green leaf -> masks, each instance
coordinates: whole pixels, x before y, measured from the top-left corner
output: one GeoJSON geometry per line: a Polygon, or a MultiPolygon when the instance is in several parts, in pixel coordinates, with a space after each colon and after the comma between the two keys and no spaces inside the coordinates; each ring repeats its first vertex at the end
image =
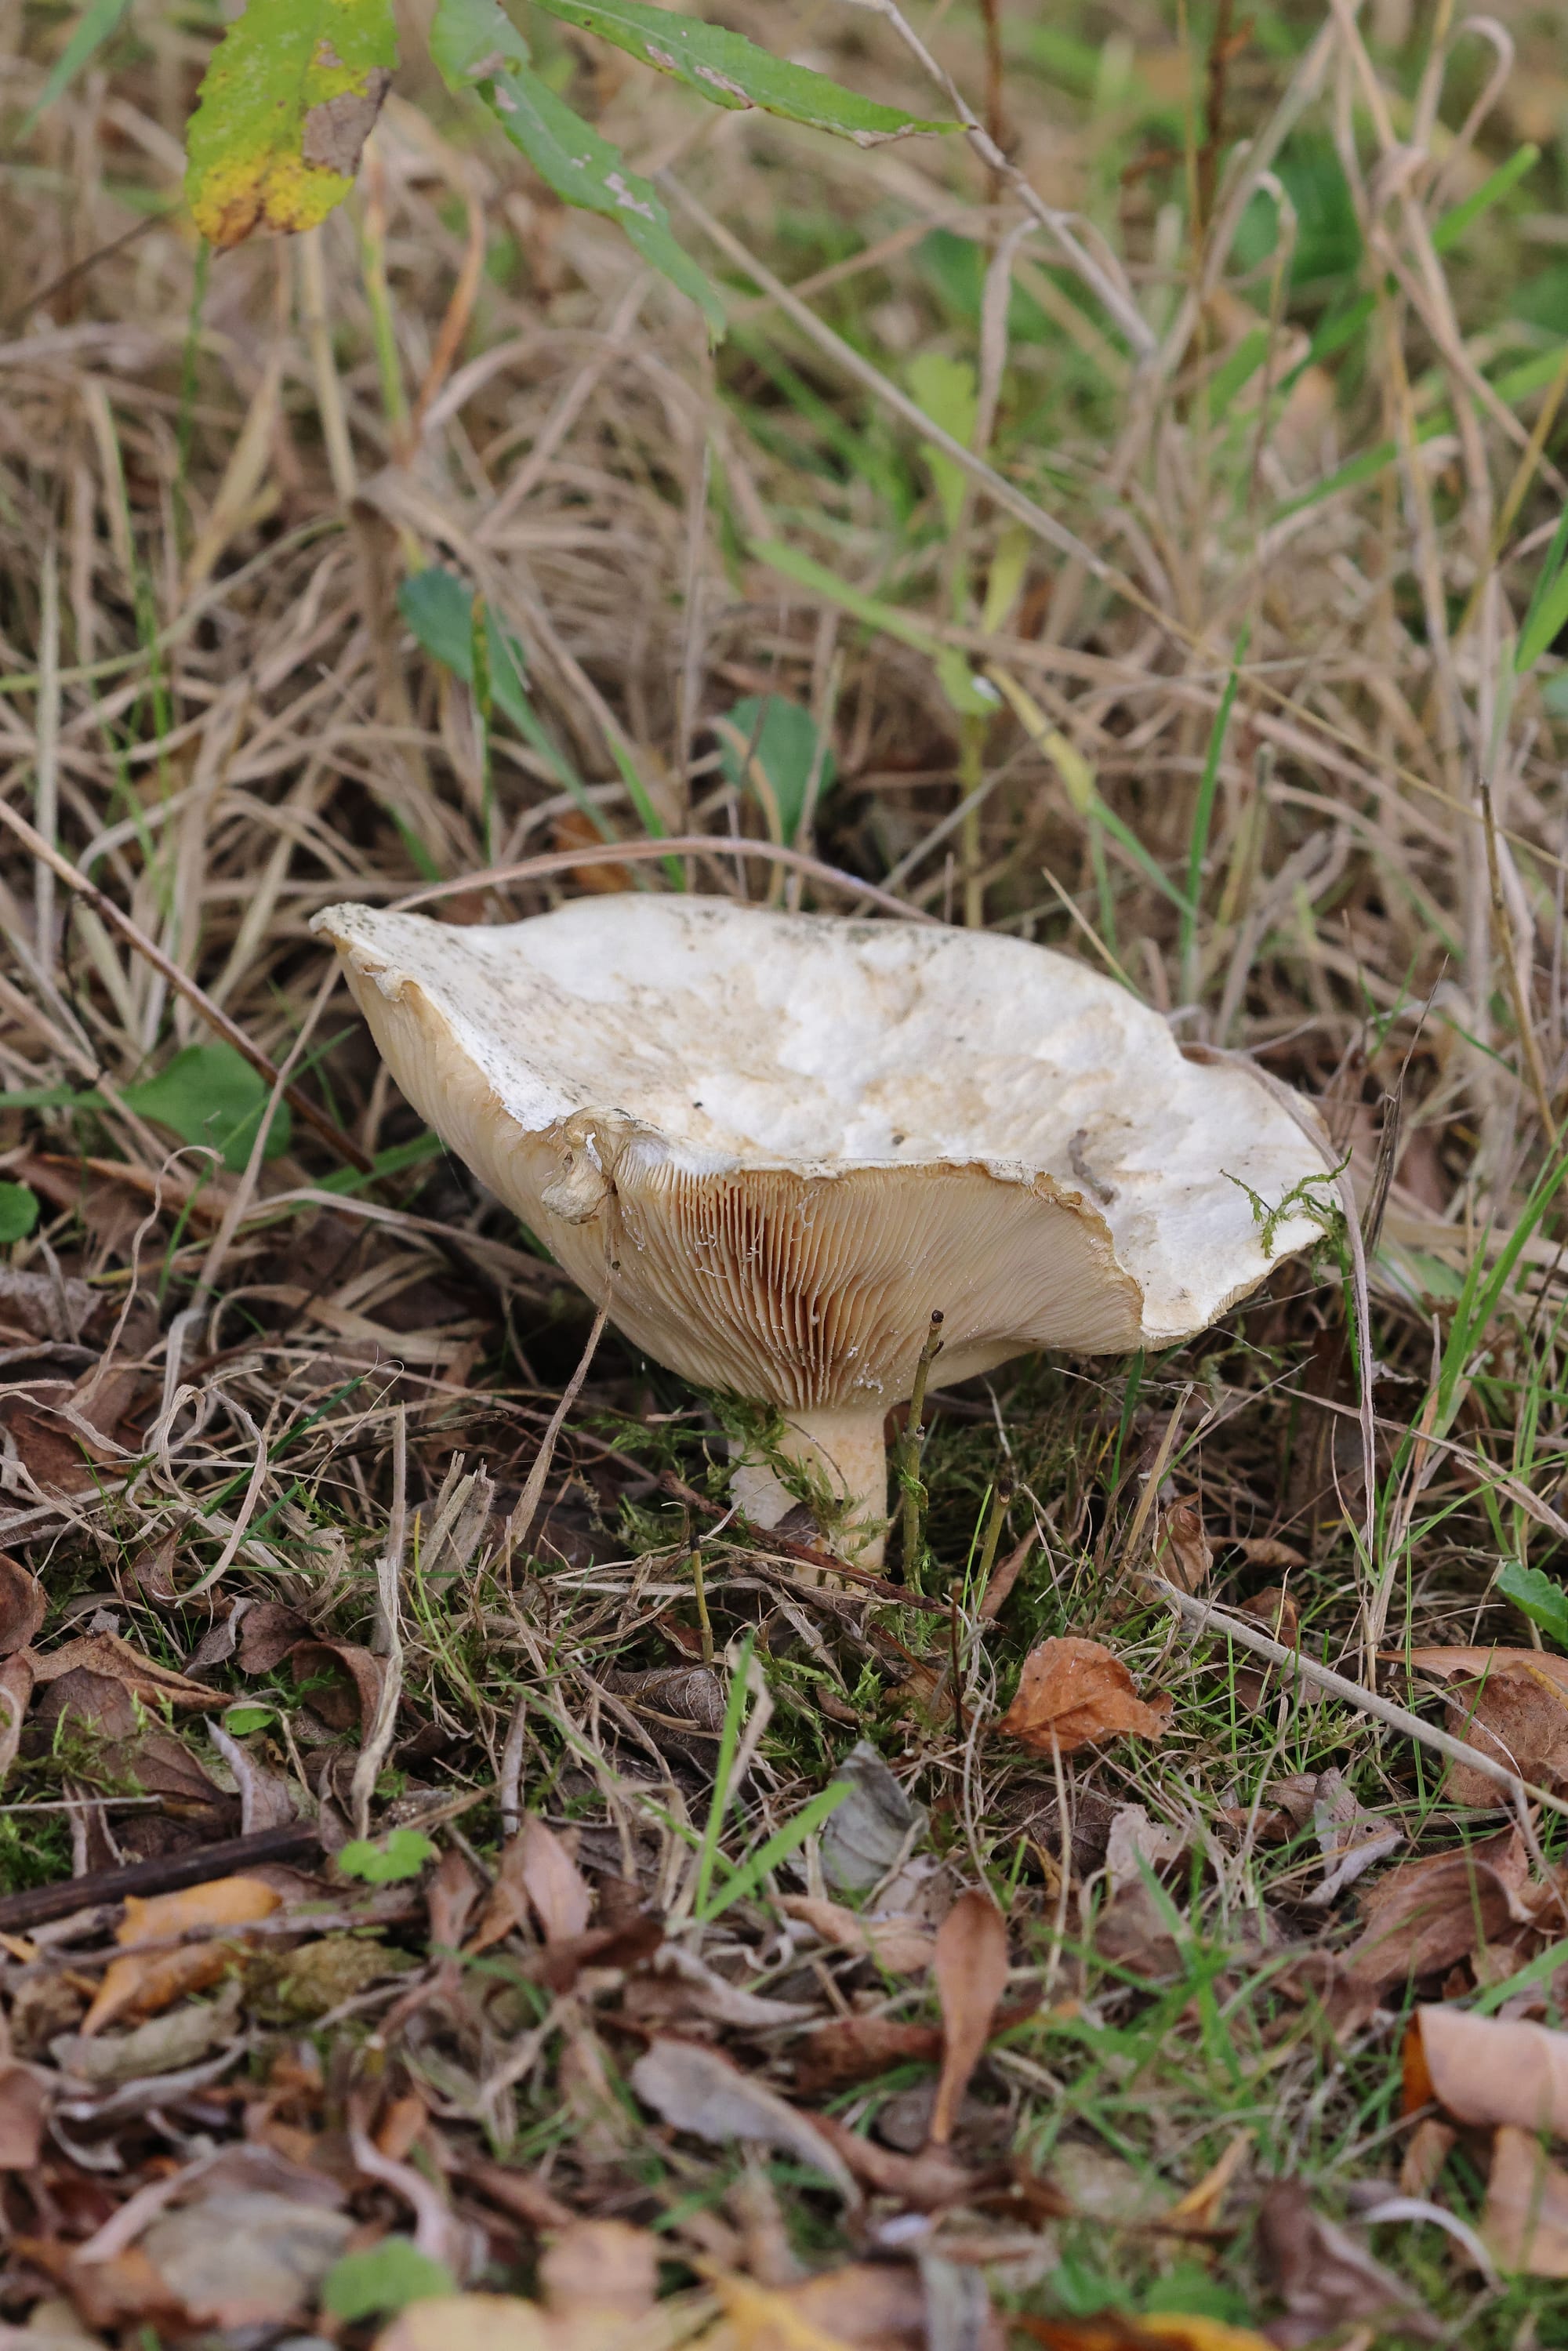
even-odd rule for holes
{"type": "Polygon", "coordinates": [[[597,35],[658,69],[672,75],[712,102],[734,110],[754,106],[784,118],[846,136],[863,147],[917,132],[952,132],[963,127],[956,121],[922,119],[859,96],[815,71],[776,57],[738,34],[638,0],[538,0],[549,14],[597,35]]]}
{"type": "MultiPolygon", "coordinates": [[[[910,392],[927,415],[954,439],[967,446],[974,434],[977,412],[977,390],[975,371],[968,362],[935,350],[922,351],[911,361],[907,372],[910,392]]],[[[949,533],[956,527],[965,495],[967,476],[956,462],[940,449],[928,444],[924,451],[949,533]]]]}
{"type": "Polygon", "coordinates": [[[343,1845],[335,1855],[337,1870],[342,1875],[373,1885],[406,1880],[418,1876],[427,1862],[434,1858],[437,1849],[430,1840],[413,1829],[396,1828],[381,1840],[357,1839],[343,1845]]]}
{"type": "Polygon", "coordinates": [[[195,227],[216,246],[234,246],[259,229],[301,231],[319,224],[348,193],[398,61],[392,0],[249,0],[243,15],[227,28],[207,70],[188,131],[187,193],[195,227]]]}
{"type": "MultiPolygon", "coordinates": [[[[398,610],[423,649],[471,688],[475,681],[475,594],[459,576],[439,566],[432,566],[404,580],[397,592],[398,610]]],[[[501,629],[493,612],[481,602],[488,665],[488,684],[491,701],[521,732],[531,712],[526,693],[524,655],[519,642],[501,629]]]]}
{"type": "Polygon", "coordinates": [[[771,695],[764,700],[748,696],[734,705],[719,726],[721,768],[734,787],[749,789],[758,799],[770,793],[783,843],[795,842],[815,768],[819,803],[832,787],[837,772],[833,754],[823,743],[809,710],[785,697],[771,695]]]}
{"type": "Polygon", "coordinates": [[[727,317],[718,293],[670,230],[667,212],[650,182],[630,171],[618,149],[585,122],[529,68],[528,46],[496,0],[440,0],[430,35],[433,57],[449,89],[475,89],[490,108],[503,131],[552,190],[567,203],[616,219],[639,254],[700,307],[714,338],[723,334],[727,317]]]}
{"type": "Polygon", "coordinates": [[[421,2252],[409,2238],[393,2234],[363,2250],[345,2254],[331,2269],[321,2284],[321,2309],[342,2323],[352,2324],[376,2315],[395,2314],[417,2301],[452,2295],[457,2291],[455,2279],[445,2264],[421,2252]]]}
{"type": "Polygon", "coordinates": [[[1541,1571],[1511,1561],[1505,1564],[1497,1578],[1497,1589],[1561,1648],[1568,1651],[1568,1588],[1541,1571]]]}
{"type": "Polygon", "coordinates": [[[223,1728],[233,1736],[244,1737],[260,1729],[275,1719],[276,1709],[270,1707],[256,1705],[240,1705],[230,1709],[223,1718],[223,1728]]]}
{"type": "MultiPolygon", "coordinates": [[[[123,1089],[122,1099],[137,1113],[170,1129],[187,1144],[207,1145],[220,1152],[225,1168],[238,1174],[246,1165],[268,1099],[268,1087],[234,1046],[220,1041],[184,1048],[158,1077],[123,1089]]],[[[288,1149],[292,1123],[287,1102],[279,1102],[272,1118],[263,1155],[270,1161],[288,1149]]]]}
{"type": "Polygon", "coordinates": [[[42,116],[54,104],[100,48],[114,35],[129,12],[130,0],[89,0],[65,47],[47,76],[43,88],[21,126],[17,137],[25,141],[42,116]]]}
{"type": "MultiPolygon", "coordinates": [[[[472,688],[474,684],[474,595],[463,580],[437,565],[407,579],[397,593],[398,608],[423,649],[472,688]]],[[[501,628],[487,606],[484,608],[491,700],[547,763],[605,841],[615,839],[613,828],[590,798],[585,784],[565,758],[533,706],[526,690],[524,655],[519,643],[501,628]]]]}
{"type": "Polygon", "coordinates": [[[39,1201],[27,1186],[9,1181],[0,1181],[0,1246],[24,1239],[34,1228],[39,1217],[39,1201]]]}

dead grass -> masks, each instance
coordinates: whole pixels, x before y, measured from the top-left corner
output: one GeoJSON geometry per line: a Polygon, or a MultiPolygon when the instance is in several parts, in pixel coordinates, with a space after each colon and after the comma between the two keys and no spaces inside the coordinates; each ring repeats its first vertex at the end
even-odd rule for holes
{"type": "MultiPolygon", "coordinates": [[[[922,1978],[882,1979],[774,1898],[822,1892],[814,1844],[771,1875],[747,1868],[859,1736],[927,1808],[948,1887],[988,1883],[1012,1931],[1011,1995],[1040,2003],[1005,2030],[960,2120],[973,2177],[1006,2180],[938,2205],[927,2242],[1061,2325],[1112,2304],[1289,2328],[1289,2251],[1254,2224],[1271,2180],[1351,2222],[1396,2192],[1408,1966],[1356,1975],[1368,1881],[1313,1902],[1354,1807],[1437,1856],[1511,1827],[1444,1791],[1443,1759],[1210,1635],[1196,1636],[1136,1573],[1157,1555],[1354,1680],[1385,1663],[1385,1689],[1426,1705],[1398,1659],[1435,1645],[1542,1646],[1497,1591],[1508,1560],[1556,1571],[1566,1436],[1558,1196],[1564,1075],[1560,661],[1516,677],[1512,643],[1564,496],[1560,26],[1521,9],[1492,32],[1397,8],[1268,11],[1209,57],[1207,16],[1183,39],[1168,10],[1003,11],[1009,153],[1045,208],[1087,216],[1097,288],[959,140],[844,151],[762,118],[690,110],[668,87],[539,28],[539,48],[642,168],[665,170],[718,225],[671,201],[692,248],[724,284],[735,330],[720,350],[600,223],[557,210],[515,158],[411,68],[389,106],[358,195],[313,238],[199,259],[177,210],[182,122],[209,40],[196,21],[139,17],[0,178],[9,339],[0,345],[0,789],[349,1139],[337,1153],[298,1119],[277,1156],[183,1148],[138,1091],[209,1033],[201,1010],[42,863],[0,854],[0,1176],[43,1204],[0,1268],[0,1543],[43,1580],[30,1650],[113,1635],[213,1691],[238,1744],[191,1702],[39,1679],[0,1807],[0,1876],[11,1891],[256,1826],[269,1802],[320,1818],[328,1841],[422,1823],[445,1856],[434,1886],[330,1896],[294,1873],[279,1934],[244,1961],[251,2066],[149,2114],[88,2105],[5,2181],[5,2314],[63,2281],[100,2340],[193,2339],[188,2314],[81,2286],[79,2247],[126,2193],[244,2127],[304,2163],[356,2116],[402,2176],[347,2169],[357,2218],[424,2229],[423,2179],[492,2283],[529,2277],[549,2199],[660,2231],[669,2259],[768,2279],[764,2245],[815,2264],[892,2244],[906,2178],[845,2230],[839,2204],[789,2156],[672,2136],[632,2096],[632,2059],[664,2024],[805,2099],[800,2021],[758,2022],[742,1996],[927,2024],[922,1978]],[[1353,1267],[1283,1268],[1267,1294],[1189,1348],[1134,1365],[1025,1363],[939,1401],[925,1461],[941,1613],[808,1590],[723,1514],[711,1401],[606,1336],[559,1438],[533,1556],[512,1558],[506,1523],[588,1334],[588,1310],[460,1167],[422,1149],[309,935],[310,915],[342,896],[391,899],[597,837],[639,834],[627,765],[668,830],[762,837],[764,812],[727,781],[712,725],[745,695],[779,693],[831,729],[839,774],[804,846],[946,919],[982,921],[1110,963],[1192,1046],[1244,1051],[1323,1105],[1364,1235],[1374,1381],[1363,1393],[1353,1267]],[[1175,1703],[1159,1745],[1086,1750],[1053,1769],[987,1734],[1037,1641],[1099,1638],[1175,1703]],[[655,1913],[681,1962],[540,1973],[556,1938],[524,1905],[507,1939],[460,1967],[499,1851],[525,1812],[574,1832],[597,1931],[655,1913]],[[538,741],[496,725],[489,780],[466,690],[414,645],[394,600],[437,561],[460,572],[524,648],[538,741]],[[936,469],[902,412],[913,360],[937,352],[970,371],[1011,513],[983,485],[936,469]],[[963,1587],[999,1479],[1011,1481],[998,1557],[1029,1541],[994,1623],[963,1587]],[[995,683],[996,716],[955,716],[933,655],[957,647],[995,683]],[[1456,235],[1454,214],[1524,139],[1548,151],[1517,188],[1456,235]],[[1144,1807],[1151,1875],[1106,1876],[1106,1833],[1144,1807]],[[1267,237],[1270,189],[1286,196],[1296,276],[1267,237]],[[743,1779],[724,1723],[749,1675],[743,1779]]],[[[1559,2289],[1474,2268],[1441,2223],[1405,2215],[1369,2241],[1448,2341],[1566,2343],[1559,2289]]],[[[1549,1807],[1521,1818],[1519,1914],[1479,1922],[1417,1980],[1423,1996],[1471,1998],[1568,1936],[1549,1807]]],[[[5,1941],[16,2053],[42,2066],[79,2021],[106,1914],[5,1941]]],[[[893,22],[866,9],[726,18],[920,105],[928,92],[893,22]]],[[[894,2159],[921,2146],[931,2064],[908,2060],[813,2097],[894,2159]]],[[[1410,2193],[1473,2228],[1485,2193],[1484,2147],[1472,2137],[1410,2193]]],[[[464,921],[517,916],[606,876],[476,883],[446,905],[464,921]]],[[[61,30],[14,11],[5,94],[15,131],[61,30]]],[[[957,9],[925,27],[967,92],[985,90],[979,21],[957,9]]],[[[1324,2341],[1367,2343],[1397,2323],[1348,2287],[1324,2341]]],[[[1519,1998],[1552,2025],[1567,2002],[1550,1964],[1519,1998]]],[[[694,865],[705,889],[769,888],[721,856],[694,865]]],[[[1558,1784],[1553,1719],[1519,1767],[1558,1784]]]]}

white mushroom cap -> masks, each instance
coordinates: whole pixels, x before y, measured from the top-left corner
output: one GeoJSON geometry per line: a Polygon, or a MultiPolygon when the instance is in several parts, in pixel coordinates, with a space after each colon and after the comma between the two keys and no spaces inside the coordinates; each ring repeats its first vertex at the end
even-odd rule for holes
{"type": "Polygon", "coordinates": [[[530,1226],[573,1277],[641,1348],[698,1384],[848,1425],[907,1399],[933,1309],[944,1314],[941,1379],[954,1382],[1032,1348],[1115,1354],[1198,1332],[1320,1228],[1298,1206],[1266,1231],[1253,1199],[1276,1209],[1325,1159],[1287,1105],[1243,1064],[1188,1062],[1162,1019],[1103,975],[1049,950],[989,933],[775,913],[715,899],[633,893],[586,897],[531,921],[485,929],[345,904],[317,915],[400,1087],[446,1143],[530,1226]]]}

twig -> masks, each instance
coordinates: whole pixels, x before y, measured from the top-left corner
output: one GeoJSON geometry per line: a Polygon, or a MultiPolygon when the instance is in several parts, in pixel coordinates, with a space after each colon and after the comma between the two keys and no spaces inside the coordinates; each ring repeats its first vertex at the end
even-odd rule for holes
{"type": "Polygon", "coordinates": [[[1296,1648],[1289,1647],[1208,1601],[1185,1593],[1151,1573],[1141,1579],[1195,1631],[1217,1633],[1275,1664],[1458,1763],[1478,1770],[1508,1792],[1517,1803],[1528,1800],[1568,1819],[1568,1802],[1528,1782],[1481,1750],[1429,1723],[1372,1689],[1315,1662],[1296,1648]]]}
{"type": "Polygon", "coordinates": [[[377,1598],[371,1648],[385,1663],[374,1716],[355,1766],[350,1785],[350,1804],[356,1837],[369,1836],[371,1808],[379,1777],[393,1743],[403,1680],[403,1656],[400,1627],[400,1587],[406,1542],[407,1451],[405,1407],[400,1402],[392,1426],[392,1496],[385,1546],[376,1563],[377,1598]]]}
{"type": "Polygon", "coordinates": [[[34,1887],[0,1899],[0,1932],[19,1933],[105,1902],[119,1903],[132,1896],[143,1897],[206,1883],[264,1864],[287,1863],[315,1855],[319,1849],[319,1831],[313,1822],[297,1822],[120,1866],[90,1872],[71,1880],[34,1887]]]}
{"type": "Polygon", "coordinates": [[[610,1308],[608,1298],[599,1309],[581,1357],[545,1430],[541,1444],[507,1530],[507,1548],[520,1547],[532,1526],[552,1463],[556,1445],[567,1416],[582,1387],[608,1320],[610,1308]]]}
{"type": "Polygon", "coordinates": [[[172,987],[189,1001],[210,1029],[236,1050],[270,1089],[279,1087],[294,1113],[361,1174],[372,1173],[373,1162],[298,1085],[282,1081],[277,1067],[208,996],[194,979],[168,956],[110,898],[4,799],[0,799],[0,821],[110,929],[118,933],[172,987]]]}

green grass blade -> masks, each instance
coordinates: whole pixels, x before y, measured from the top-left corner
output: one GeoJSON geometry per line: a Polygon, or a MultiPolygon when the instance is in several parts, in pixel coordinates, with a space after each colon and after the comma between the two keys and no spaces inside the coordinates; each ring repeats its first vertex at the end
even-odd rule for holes
{"type": "Polygon", "coordinates": [[[54,104],[116,31],[129,13],[130,0],[89,0],[66,47],[47,76],[43,88],[16,133],[19,141],[26,140],[45,112],[54,104]]]}
{"type": "Polygon", "coordinates": [[[1432,245],[1440,255],[1451,249],[1478,218],[1506,196],[1540,159],[1541,150],[1536,144],[1527,142],[1486,179],[1478,188],[1442,216],[1432,230],[1432,245]]]}
{"type": "Polygon", "coordinates": [[[697,1859],[695,1906],[695,1916],[704,1917],[715,1866],[719,1855],[719,1839],[731,1798],[730,1784],[748,1686],[749,1669],[755,1645],[755,1635],[748,1634],[742,1645],[731,1681],[716,1762],[713,1790],[697,1859]]]}
{"type": "Polygon", "coordinates": [[[710,1923],[734,1902],[756,1892],[765,1877],[814,1834],[852,1792],[849,1782],[836,1782],[824,1788],[739,1866],[718,1895],[705,1904],[700,1900],[695,1915],[701,1923],[710,1923]]]}
{"type": "Polygon", "coordinates": [[[1217,712],[1195,805],[1189,841],[1185,904],[1180,923],[1180,952],[1184,994],[1192,994],[1192,981],[1186,976],[1195,954],[1204,864],[1207,857],[1220,761],[1238,688],[1240,664],[1246,653],[1250,630],[1244,625],[1217,712]]]}

